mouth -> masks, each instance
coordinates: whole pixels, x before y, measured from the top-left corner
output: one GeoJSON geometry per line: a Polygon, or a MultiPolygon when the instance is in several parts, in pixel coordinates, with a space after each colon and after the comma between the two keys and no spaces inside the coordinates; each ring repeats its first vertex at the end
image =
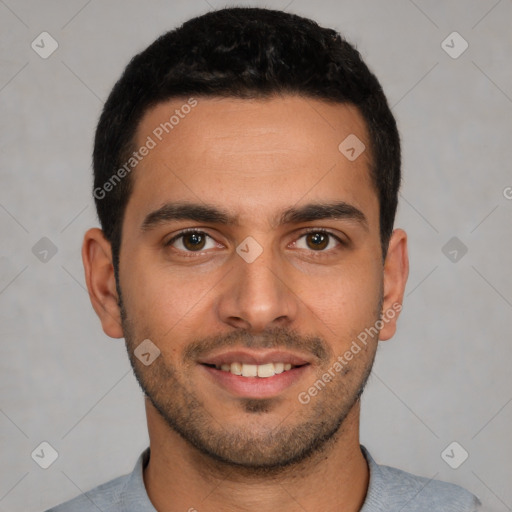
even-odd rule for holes
{"type": "Polygon", "coordinates": [[[305,365],[293,365],[290,363],[279,362],[262,364],[259,365],[255,364],[249,364],[238,362],[234,362],[229,364],[227,363],[219,365],[207,364],[205,365],[207,366],[242,377],[250,377],[269,378],[282,373],[305,365]]]}
{"type": "Polygon", "coordinates": [[[302,356],[282,351],[258,352],[246,351],[224,352],[198,361],[201,367],[205,370],[209,379],[232,395],[247,398],[266,398],[277,396],[296,383],[301,380],[312,364],[302,356]]]}

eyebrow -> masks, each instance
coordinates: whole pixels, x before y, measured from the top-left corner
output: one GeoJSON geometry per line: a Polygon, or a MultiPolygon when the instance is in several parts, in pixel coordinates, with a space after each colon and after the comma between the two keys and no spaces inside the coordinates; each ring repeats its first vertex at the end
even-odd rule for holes
{"type": "MultiPolygon", "coordinates": [[[[141,225],[141,231],[147,232],[164,223],[181,220],[188,220],[197,222],[239,226],[239,218],[228,211],[212,205],[183,202],[169,202],[147,215],[141,225]]],[[[355,221],[368,232],[368,222],[363,212],[354,206],[343,201],[333,202],[310,203],[303,206],[287,208],[272,224],[274,228],[278,225],[306,222],[329,219],[355,221]]]]}

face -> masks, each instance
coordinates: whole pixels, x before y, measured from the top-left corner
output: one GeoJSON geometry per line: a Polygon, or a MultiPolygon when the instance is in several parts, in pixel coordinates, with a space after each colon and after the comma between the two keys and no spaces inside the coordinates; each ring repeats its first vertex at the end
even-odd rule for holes
{"type": "MultiPolygon", "coordinates": [[[[138,127],[135,147],[141,147],[151,138],[156,143],[136,167],[132,192],[124,216],[119,273],[122,302],[122,328],[133,369],[151,404],[169,426],[194,447],[216,459],[248,468],[277,468],[297,462],[318,451],[340,431],[347,416],[357,404],[374,359],[378,335],[368,336],[364,345],[357,337],[377,323],[381,315],[400,295],[383,265],[380,245],[378,197],[369,175],[370,145],[364,121],[355,107],[290,96],[265,100],[196,98],[197,104],[191,110],[182,108],[188,101],[173,99],[148,111],[138,127]],[[160,356],[146,366],[133,353],[146,338],[160,351],[160,356]],[[367,147],[354,161],[352,153],[340,150],[338,146],[352,133],[367,147]],[[161,127],[178,109],[183,115],[167,134],[161,127]]],[[[381,339],[392,336],[396,318],[381,325],[381,339]]]]}

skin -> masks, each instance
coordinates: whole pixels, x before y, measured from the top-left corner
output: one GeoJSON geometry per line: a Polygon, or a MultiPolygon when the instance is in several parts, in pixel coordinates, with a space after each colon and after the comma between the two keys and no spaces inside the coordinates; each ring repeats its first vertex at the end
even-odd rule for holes
{"type": "MultiPolygon", "coordinates": [[[[363,505],[368,485],[368,467],[359,447],[360,394],[371,368],[378,342],[395,335],[397,313],[309,403],[299,403],[298,394],[309,389],[350,347],[356,336],[379,320],[379,314],[401,304],[408,275],[407,239],[404,230],[394,229],[384,263],[380,245],[378,196],[370,179],[371,149],[364,121],[355,107],[294,96],[286,96],[263,100],[199,98],[197,106],[140,162],[132,176],[135,180],[124,218],[119,270],[122,307],[116,289],[110,245],[98,227],[86,232],[82,251],[88,291],[105,333],[114,338],[125,337],[129,356],[136,375],[146,393],[146,409],[152,457],[143,474],[148,496],[158,511],[271,511],[335,510],[356,511],[363,505]],[[274,397],[245,399],[234,395],[212,380],[197,359],[227,348],[250,347],[261,352],[278,347],[301,355],[309,363],[298,379],[274,397]],[[158,223],[149,230],[140,229],[145,217],[170,200],[217,206],[238,216],[238,224],[176,220],[158,223]],[[285,209],[310,203],[344,201],[364,213],[366,224],[347,218],[278,224],[274,222],[285,209]],[[202,250],[193,252],[183,238],[164,246],[185,228],[196,228],[210,236],[202,250]],[[368,148],[354,161],[349,161],[337,147],[350,134],[355,134],[368,148]],[[147,367],[132,352],[147,337],[161,350],[160,356],[147,367]],[[264,250],[251,264],[242,259],[235,249],[250,235],[264,250]],[[306,228],[324,228],[346,243],[333,239],[319,250],[314,234],[305,235],[306,228]]],[[[183,105],[187,99],[174,99],[149,109],[138,126],[135,147],[141,146],[157,126],[183,105]]]]}

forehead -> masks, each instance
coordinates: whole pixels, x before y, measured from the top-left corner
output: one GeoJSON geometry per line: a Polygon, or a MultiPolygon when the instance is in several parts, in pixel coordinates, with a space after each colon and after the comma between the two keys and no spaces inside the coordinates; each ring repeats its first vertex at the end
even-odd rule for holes
{"type": "MultiPolygon", "coordinates": [[[[346,104],[337,104],[296,96],[286,96],[264,99],[204,98],[175,98],[157,105],[145,113],[138,127],[135,138],[135,148],[149,147],[131,175],[134,182],[126,216],[139,217],[173,199],[197,203],[218,204],[242,217],[263,219],[265,211],[274,218],[281,211],[302,201],[315,200],[330,201],[343,200],[359,208],[376,209],[377,197],[369,172],[371,159],[369,138],[364,120],[356,107],[346,104]]],[[[375,211],[366,213],[371,218],[375,211]]]]}

